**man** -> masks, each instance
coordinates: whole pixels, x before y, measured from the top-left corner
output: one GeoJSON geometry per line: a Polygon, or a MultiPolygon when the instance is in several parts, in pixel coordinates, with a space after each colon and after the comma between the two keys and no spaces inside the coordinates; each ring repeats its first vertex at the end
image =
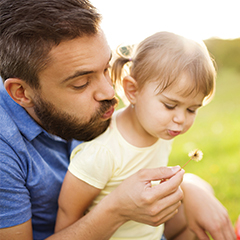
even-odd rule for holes
{"type": "MultiPolygon", "coordinates": [[[[193,235],[187,227],[185,218],[179,223],[179,219],[183,217],[183,205],[179,208],[183,195],[180,187],[184,171],[178,167],[142,170],[125,181],[112,193],[101,201],[97,207],[73,225],[56,234],[53,233],[57,209],[57,201],[60,188],[68,166],[70,152],[78,142],[92,139],[100,134],[108,127],[116,102],[112,85],[108,70],[111,53],[103,33],[99,27],[100,17],[96,10],[88,1],[72,0],[0,0],[1,26],[0,52],[1,60],[1,76],[4,82],[5,89],[1,89],[0,102],[0,117],[1,121],[0,144],[0,229],[0,236],[4,239],[63,239],[108,239],[119,226],[130,219],[155,226],[166,222],[166,235],[173,237],[183,232],[193,235]],[[164,178],[171,178],[167,182],[154,188],[149,187],[150,181],[164,178]],[[175,224],[178,220],[177,229],[175,224]]],[[[224,209],[210,193],[204,182],[199,179],[201,188],[194,184],[195,180],[184,181],[182,187],[189,196],[185,201],[190,205],[200,196],[202,201],[206,199],[206,209],[200,201],[197,205],[200,212],[204,210],[211,216],[189,214],[186,208],[189,225],[198,236],[205,235],[205,230],[209,230],[216,239],[232,239],[230,221],[224,209]],[[219,227],[225,232],[217,233],[219,227]]]]}

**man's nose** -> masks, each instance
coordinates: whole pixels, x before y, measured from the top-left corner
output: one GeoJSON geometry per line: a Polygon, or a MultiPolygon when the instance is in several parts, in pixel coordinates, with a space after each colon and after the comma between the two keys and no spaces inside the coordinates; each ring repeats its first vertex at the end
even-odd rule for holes
{"type": "Polygon", "coordinates": [[[100,79],[97,86],[96,87],[95,94],[94,96],[97,101],[112,100],[115,94],[115,93],[112,82],[110,78],[110,76],[107,76],[103,75],[100,79]]]}

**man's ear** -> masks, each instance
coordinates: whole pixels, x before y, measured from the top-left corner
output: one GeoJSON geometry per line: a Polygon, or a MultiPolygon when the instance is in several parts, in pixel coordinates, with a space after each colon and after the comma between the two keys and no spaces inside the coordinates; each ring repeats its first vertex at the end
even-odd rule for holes
{"type": "Polygon", "coordinates": [[[31,93],[33,93],[33,91],[31,87],[24,81],[20,79],[16,78],[10,78],[6,80],[5,79],[4,86],[6,90],[13,100],[24,108],[28,108],[33,106],[34,104],[32,100],[31,93]]]}
{"type": "Polygon", "coordinates": [[[131,104],[135,104],[136,100],[136,95],[138,90],[138,86],[136,81],[133,77],[129,76],[125,76],[127,77],[124,77],[123,82],[123,86],[125,94],[131,104]]]}

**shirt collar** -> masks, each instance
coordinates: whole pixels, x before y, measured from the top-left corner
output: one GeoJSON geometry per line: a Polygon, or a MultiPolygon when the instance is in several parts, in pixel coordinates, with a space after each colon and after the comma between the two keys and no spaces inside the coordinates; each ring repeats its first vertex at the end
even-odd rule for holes
{"type": "Polygon", "coordinates": [[[30,141],[31,141],[35,138],[40,134],[43,133],[49,137],[55,140],[60,141],[66,141],[60,138],[61,137],[54,136],[48,133],[25,111],[25,109],[18,104],[11,98],[7,92],[4,87],[0,87],[0,93],[2,97],[2,106],[3,104],[5,110],[11,117],[11,118],[15,123],[21,133],[30,141]]]}

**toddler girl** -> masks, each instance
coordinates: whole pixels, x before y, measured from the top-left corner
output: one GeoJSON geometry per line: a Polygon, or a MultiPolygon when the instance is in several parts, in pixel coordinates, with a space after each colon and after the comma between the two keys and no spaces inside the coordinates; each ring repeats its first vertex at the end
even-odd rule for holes
{"type": "MultiPolygon", "coordinates": [[[[101,135],[92,141],[81,144],[73,151],[69,168],[67,175],[71,174],[79,179],[79,192],[69,193],[68,188],[73,182],[67,176],[64,182],[59,201],[59,208],[56,229],[59,230],[68,226],[89,211],[104,197],[112,191],[125,179],[143,168],[155,168],[167,165],[172,141],[175,137],[188,131],[195,119],[198,109],[210,100],[214,93],[215,81],[215,71],[213,63],[204,44],[193,41],[169,32],[159,32],[147,38],[139,44],[131,58],[120,56],[114,63],[112,69],[112,77],[116,86],[120,83],[130,104],[126,107],[117,111],[113,116],[110,127],[101,135]],[[130,70],[128,75],[124,75],[126,67],[130,70]],[[65,200],[67,195],[71,202],[65,200]]],[[[117,230],[111,239],[118,239],[159,240],[163,234],[164,226],[155,227],[132,221],[128,221],[117,230]]],[[[152,182],[153,186],[160,183],[152,182]]]]}

